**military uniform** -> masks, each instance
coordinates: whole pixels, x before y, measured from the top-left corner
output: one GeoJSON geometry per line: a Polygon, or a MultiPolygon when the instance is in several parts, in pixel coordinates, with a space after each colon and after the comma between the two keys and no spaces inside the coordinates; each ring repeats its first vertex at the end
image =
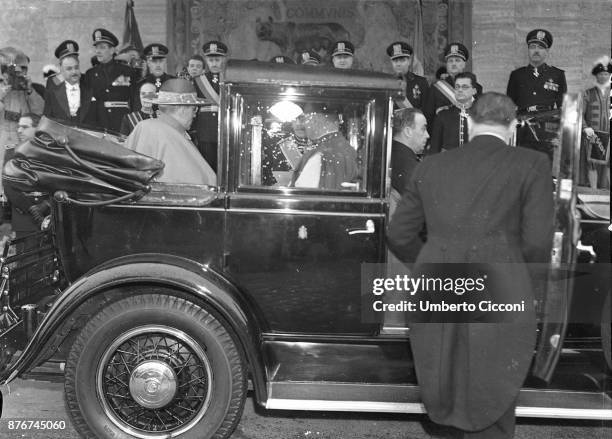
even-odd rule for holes
{"type": "MultiPolygon", "coordinates": [[[[455,105],[454,92],[454,84],[455,80],[453,76],[449,75],[444,79],[438,80],[432,86],[430,92],[423,108],[423,111],[428,121],[428,127],[433,127],[435,118],[442,107],[449,107],[455,105]]],[[[445,59],[452,57],[456,57],[461,59],[466,63],[469,58],[469,51],[463,44],[455,42],[448,45],[445,49],[445,59]]],[[[475,99],[483,93],[482,86],[477,81],[474,87],[476,91],[475,99]]]]}
{"type": "MultiPolygon", "coordinates": [[[[207,105],[201,106],[192,124],[192,130],[195,129],[198,149],[216,173],[218,160],[217,154],[218,144],[218,126],[219,120],[218,116],[219,108],[220,74],[207,71],[194,80],[197,96],[207,100],[207,105]]],[[[227,46],[219,41],[209,41],[203,45],[203,52],[205,56],[227,56],[228,50],[227,46]]]]}
{"type": "MultiPolygon", "coordinates": [[[[409,72],[399,78],[405,83],[404,93],[410,105],[405,104],[407,103],[396,102],[396,107],[407,107],[412,106],[413,108],[422,109],[424,104],[426,101],[430,92],[429,84],[426,78],[415,74],[409,71],[409,72]]],[[[387,47],[386,52],[391,60],[404,57],[412,57],[413,53],[413,48],[407,43],[398,40],[387,47]]]]}
{"type": "Polygon", "coordinates": [[[302,65],[310,65],[317,66],[321,64],[321,59],[320,55],[316,52],[312,50],[307,50],[302,52],[301,52],[299,57],[299,61],[298,63],[302,65]]]}
{"type": "Polygon", "coordinates": [[[510,75],[507,87],[507,95],[512,98],[521,113],[525,113],[550,110],[556,108],[561,108],[563,96],[567,91],[567,85],[564,71],[555,67],[544,64],[538,67],[530,66],[532,65],[522,67],[513,71],[510,75]]]}
{"type": "MultiPolygon", "coordinates": [[[[92,115],[91,122],[95,127],[119,132],[123,116],[131,112],[132,90],[134,83],[134,70],[128,66],[113,60],[106,63],[100,63],[85,72],[84,86],[92,90],[92,115]]],[[[103,29],[96,29],[93,34],[94,44],[105,42],[116,47],[118,41],[112,33],[103,29]]]]}
{"type": "Polygon", "coordinates": [[[449,107],[443,107],[438,113],[435,118],[428,154],[434,154],[442,151],[456,148],[462,145],[468,141],[468,116],[467,112],[453,105],[449,107]]]}
{"type": "MultiPolygon", "coordinates": [[[[510,75],[506,93],[517,105],[519,113],[530,113],[549,110],[562,107],[563,96],[567,91],[567,85],[564,71],[544,63],[539,66],[528,65],[515,70],[510,75]]],[[[542,29],[535,29],[528,33],[526,39],[527,45],[536,44],[547,50],[552,46],[553,38],[549,31],[542,29]]]]}

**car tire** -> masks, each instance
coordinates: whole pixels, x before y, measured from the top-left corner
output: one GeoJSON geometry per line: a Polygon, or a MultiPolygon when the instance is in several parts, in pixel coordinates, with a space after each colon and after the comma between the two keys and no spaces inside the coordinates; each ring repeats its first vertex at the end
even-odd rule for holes
{"type": "Polygon", "coordinates": [[[65,399],[68,413],[76,430],[84,437],[143,438],[167,437],[220,439],[229,437],[237,426],[243,410],[247,388],[246,373],[242,356],[226,324],[206,309],[183,299],[171,296],[158,289],[123,299],[106,306],[88,322],[77,337],[70,350],[65,367],[65,399]]]}
{"type": "Polygon", "coordinates": [[[609,291],[604,302],[603,306],[601,324],[601,332],[602,348],[608,369],[612,371],[612,331],[611,316],[612,312],[611,301],[612,291],[609,291]]]}

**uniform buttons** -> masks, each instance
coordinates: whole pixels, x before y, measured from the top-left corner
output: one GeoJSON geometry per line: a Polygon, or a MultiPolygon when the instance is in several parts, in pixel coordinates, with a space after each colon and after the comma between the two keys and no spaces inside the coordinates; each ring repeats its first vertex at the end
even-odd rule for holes
{"type": "Polygon", "coordinates": [[[108,93],[109,91],[109,89],[104,90],[108,93]]]}
{"type": "Polygon", "coordinates": [[[108,109],[107,112],[110,113],[111,113],[111,109],[108,109]]]}
{"type": "Polygon", "coordinates": [[[536,95],[536,92],[535,91],[531,94],[536,95]]]}

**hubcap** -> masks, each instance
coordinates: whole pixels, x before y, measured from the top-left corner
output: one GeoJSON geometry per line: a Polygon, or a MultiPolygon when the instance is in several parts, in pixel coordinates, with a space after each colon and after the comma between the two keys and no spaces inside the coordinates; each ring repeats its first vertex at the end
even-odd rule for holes
{"type": "Polygon", "coordinates": [[[130,378],[129,387],[130,393],[136,402],[145,407],[151,409],[155,409],[163,407],[169,403],[173,398],[176,392],[177,384],[176,373],[165,363],[160,361],[152,360],[139,364],[132,372],[130,378]]]}
{"type": "Polygon", "coordinates": [[[131,329],[117,338],[105,349],[97,369],[96,378],[97,395],[102,404],[104,412],[117,427],[132,436],[146,439],[179,435],[189,430],[200,421],[205,414],[211,402],[213,376],[210,362],[203,347],[187,334],[177,329],[159,325],[146,325],[131,329]]]}

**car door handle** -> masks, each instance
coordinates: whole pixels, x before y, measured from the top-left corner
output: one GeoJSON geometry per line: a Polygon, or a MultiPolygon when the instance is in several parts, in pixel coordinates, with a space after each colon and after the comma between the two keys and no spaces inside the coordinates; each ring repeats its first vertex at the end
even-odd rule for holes
{"type": "Polygon", "coordinates": [[[364,229],[356,229],[358,228],[350,229],[346,229],[348,234],[350,235],[359,234],[373,234],[375,231],[375,225],[373,220],[369,219],[368,219],[365,224],[366,228],[364,229]]]}

